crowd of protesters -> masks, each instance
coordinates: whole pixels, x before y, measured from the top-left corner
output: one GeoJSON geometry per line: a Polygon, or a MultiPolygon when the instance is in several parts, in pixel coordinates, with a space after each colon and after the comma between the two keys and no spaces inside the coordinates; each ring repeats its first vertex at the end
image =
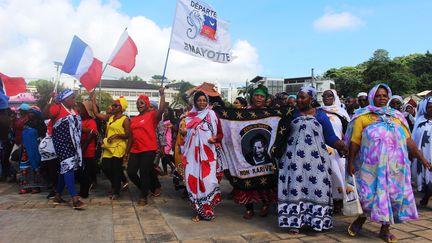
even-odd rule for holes
{"type": "MultiPolygon", "coordinates": [[[[204,92],[198,90],[187,100],[189,105],[181,110],[174,111],[165,103],[164,88],[159,88],[159,104],[142,95],[137,98],[136,105],[139,115],[130,118],[125,112],[130,104],[122,97],[115,100],[106,112],[101,112],[96,103],[96,97],[91,93],[89,101],[75,102],[76,93],[68,89],[58,94],[44,107],[22,104],[16,112],[9,108],[8,99],[4,94],[0,94],[0,132],[1,180],[18,183],[19,194],[47,192],[47,197],[57,204],[64,203],[63,194],[66,186],[74,209],[82,209],[87,205],[80,199],[89,197],[91,188],[97,186],[97,174],[100,169],[110,182],[108,193],[111,200],[118,200],[123,189],[127,188],[128,178],[140,191],[138,205],[146,206],[149,196],[157,197],[161,195],[159,176],[172,175],[176,190],[183,190],[182,196],[189,199],[193,209],[192,221],[211,220],[215,217],[215,206],[222,200],[219,184],[224,175],[220,162],[224,155],[222,143],[224,136],[220,119],[213,110],[214,106],[226,105],[220,99],[216,102],[204,92]],[[80,187],[78,193],[75,186],[79,181],[80,187]]],[[[354,220],[347,229],[349,236],[356,237],[367,218],[382,225],[379,235],[385,242],[397,242],[396,237],[390,231],[391,224],[417,219],[418,215],[414,194],[415,190],[424,193],[419,206],[426,206],[432,194],[431,158],[432,154],[432,97],[428,96],[418,103],[412,101],[405,103],[401,96],[393,95],[391,89],[385,84],[378,84],[368,92],[360,92],[356,98],[347,97],[343,104],[335,90],[325,90],[322,95],[323,105],[317,103],[317,91],[312,87],[302,87],[294,97],[284,92],[271,96],[265,86],[259,86],[251,91],[249,100],[238,96],[231,106],[237,109],[269,109],[281,107],[294,107],[294,112],[285,143],[286,149],[278,161],[278,186],[263,190],[247,190],[234,188],[230,195],[236,203],[245,206],[244,219],[249,220],[254,216],[254,205],[261,205],[259,216],[266,217],[272,204],[278,204],[278,225],[287,228],[291,234],[297,234],[305,225],[317,231],[330,229],[333,225],[333,215],[342,211],[347,176],[355,175],[356,184],[363,213],[354,220]]]]}

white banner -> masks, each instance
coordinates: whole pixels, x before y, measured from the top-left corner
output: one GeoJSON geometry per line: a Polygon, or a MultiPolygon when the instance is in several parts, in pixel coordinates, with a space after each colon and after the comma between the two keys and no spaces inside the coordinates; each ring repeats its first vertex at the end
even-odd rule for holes
{"type": "Polygon", "coordinates": [[[222,63],[228,63],[232,61],[231,50],[231,42],[228,29],[229,25],[227,22],[221,19],[217,18],[217,13],[215,9],[204,2],[196,0],[178,0],[174,22],[172,29],[170,44],[170,48],[175,50],[195,56],[205,58],[212,61],[222,63]]]}

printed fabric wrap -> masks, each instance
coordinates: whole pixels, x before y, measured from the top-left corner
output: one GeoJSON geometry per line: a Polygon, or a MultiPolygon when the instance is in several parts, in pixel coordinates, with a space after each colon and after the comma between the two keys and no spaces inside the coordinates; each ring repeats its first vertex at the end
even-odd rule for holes
{"type": "MultiPolygon", "coordinates": [[[[419,103],[419,109],[418,114],[416,118],[415,125],[412,135],[413,139],[421,153],[423,154],[427,161],[432,162],[432,144],[431,140],[432,132],[432,120],[425,118],[427,105],[432,103],[432,96],[419,103]]],[[[413,178],[417,183],[417,190],[422,191],[425,189],[432,190],[432,173],[423,166],[423,164],[415,158],[413,159],[412,170],[413,178]]]]}
{"type": "Polygon", "coordinates": [[[217,125],[218,119],[215,113],[208,107],[198,112],[194,107],[188,114],[186,118],[186,126],[187,132],[182,150],[183,155],[182,160],[185,167],[184,175],[189,199],[196,213],[203,219],[211,220],[214,216],[214,208],[221,200],[219,183],[217,177],[217,157],[216,146],[207,142],[211,137],[215,137],[217,133],[217,125]]]}
{"type": "MultiPolygon", "coordinates": [[[[378,115],[378,119],[371,124],[363,128],[360,149],[354,163],[355,169],[355,174],[360,201],[365,215],[370,217],[371,220],[376,222],[393,224],[409,220],[413,220],[418,218],[415,200],[411,184],[410,160],[409,162],[406,140],[407,139],[404,128],[409,129],[403,114],[387,106],[381,107],[374,106],[373,100],[378,84],[369,92],[369,99],[370,105],[356,111],[348,127],[345,137],[345,141],[349,146],[355,122],[359,117],[371,114],[378,115]],[[402,125],[396,122],[392,119],[397,119],[401,121],[402,125]]],[[[348,183],[351,177],[347,175],[346,179],[348,183]]],[[[392,91],[387,87],[390,96],[392,91]]]]}
{"type": "Polygon", "coordinates": [[[58,119],[55,123],[53,127],[53,135],[52,137],[55,151],[59,159],[60,163],[60,174],[63,174],[71,170],[76,170],[82,163],[82,154],[80,142],[82,129],[81,126],[81,117],[77,115],[68,115],[68,116],[58,119]]]}
{"type": "Polygon", "coordinates": [[[313,116],[299,116],[292,121],[290,127],[291,131],[289,135],[285,156],[280,160],[279,165],[278,202],[278,221],[280,227],[300,228],[306,225],[317,231],[320,231],[332,228],[333,224],[332,218],[333,212],[332,187],[332,173],[331,162],[324,139],[323,127],[319,121],[313,116]]]}

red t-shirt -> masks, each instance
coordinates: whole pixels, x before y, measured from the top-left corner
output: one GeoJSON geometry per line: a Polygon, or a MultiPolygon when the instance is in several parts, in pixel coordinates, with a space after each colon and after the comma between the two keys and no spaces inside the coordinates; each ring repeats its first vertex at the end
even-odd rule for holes
{"type": "Polygon", "coordinates": [[[157,143],[156,132],[156,128],[158,123],[157,118],[157,111],[150,111],[143,114],[144,115],[139,115],[133,118],[132,118],[130,127],[132,134],[133,138],[133,142],[131,148],[131,153],[139,153],[149,151],[156,151],[158,148],[157,143]]]}
{"type": "MultiPolygon", "coordinates": [[[[96,147],[96,139],[91,140],[85,150],[82,151],[83,158],[90,158],[95,157],[96,147]]],[[[82,120],[82,127],[94,131],[94,135],[97,131],[97,125],[95,121],[95,120],[92,119],[82,120]]],[[[83,143],[85,142],[90,134],[89,134],[82,132],[81,141],[83,143]]]]}
{"type": "MultiPolygon", "coordinates": [[[[54,125],[56,121],[71,114],[71,113],[64,108],[62,104],[52,104],[49,110],[50,114],[55,117],[53,119],[53,123],[54,125]]],[[[74,114],[78,114],[78,113],[74,108],[73,111],[76,113],[74,114]]]]}

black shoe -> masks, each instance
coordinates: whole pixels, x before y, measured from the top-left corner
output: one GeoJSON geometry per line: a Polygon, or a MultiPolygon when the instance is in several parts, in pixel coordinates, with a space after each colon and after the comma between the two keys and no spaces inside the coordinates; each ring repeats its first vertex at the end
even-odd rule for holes
{"type": "Polygon", "coordinates": [[[56,192],[55,191],[51,191],[47,196],[46,198],[49,199],[54,199],[55,198],[56,192]]]}

